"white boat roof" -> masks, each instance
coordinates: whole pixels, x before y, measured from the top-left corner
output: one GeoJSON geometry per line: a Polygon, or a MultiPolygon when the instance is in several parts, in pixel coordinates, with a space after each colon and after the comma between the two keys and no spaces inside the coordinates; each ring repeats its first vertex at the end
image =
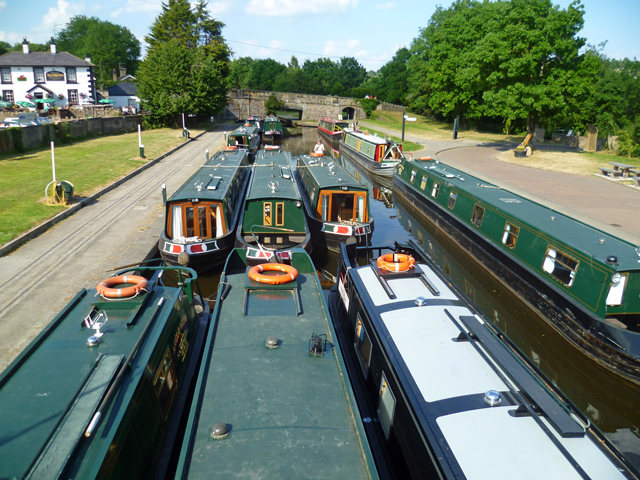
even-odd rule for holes
{"type": "MultiPolygon", "coordinates": [[[[516,417],[518,384],[485,348],[484,342],[455,340],[462,330],[470,334],[483,327],[484,321],[470,310],[437,274],[424,264],[418,264],[414,273],[422,273],[432,289],[417,275],[405,278],[385,277],[386,282],[397,298],[390,298],[371,265],[351,269],[350,274],[360,278],[365,288],[360,293],[374,305],[374,315],[387,331],[378,331],[379,338],[384,338],[398,350],[388,355],[396,359],[395,368],[413,382],[418,405],[412,405],[419,416],[430,425],[431,430],[441,433],[446,442],[439,442],[444,450],[447,444],[467,479],[500,479],[565,480],[582,478],[551,437],[564,447],[576,463],[593,479],[622,479],[626,478],[613,462],[602,452],[589,435],[573,438],[562,438],[552,421],[541,415],[536,419],[529,415],[516,417]],[[465,408],[466,400],[490,391],[502,392],[502,403],[492,407],[483,404],[465,408]],[[416,297],[422,297],[427,301],[425,306],[415,306],[416,297]]],[[[578,430],[584,428],[557,405],[560,415],[578,430]]],[[[541,395],[547,395],[546,390],[539,389],[541,395]]]]}
{"type": "Polygon", "coordinates": [[[356,131],[349,129],[351,130],[347,130],[349,134],[355,136],[364,140],[371,143],[378,144],[383,144],[390,143],[390,140],[383,138],[385,137],[380,137],[375,134],[371,134],[360,131],[356,131]]]}

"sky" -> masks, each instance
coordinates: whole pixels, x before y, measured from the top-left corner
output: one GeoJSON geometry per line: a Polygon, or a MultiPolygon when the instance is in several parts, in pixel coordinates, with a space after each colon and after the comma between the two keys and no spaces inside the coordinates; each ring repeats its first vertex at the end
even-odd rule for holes
{"type": "MultiPolygon", "coordinates": [[[[271,58],[286,65],[294,54],[301,65],[305,59],[330,58],[335,61],[344,56],[354,57],[368,70],[377,70],[390,60],[398,49],[404,46],[409,47],[439,5],[447,8],[452,0],[209,0],[208,5],[212,17],[224,23],[223,35],[234,53],[234,57],[271,58]]],[[[31,42],[44,43],[65,27],[70,18],[76,15],[94,16],[128,28],[144,44],[144,37],[161,10],[162,0],[0,0],[0,40],[13,44],[26,38],[31,42]]],[[[585,10],[585,25],[579,35],[593,46],[607,41],[603,54],[616,59],[640,57],[640,0],[582,0],[585,10]]],[[[562,8],[566,8],[572,0],[552,0],[562,8]]]]}

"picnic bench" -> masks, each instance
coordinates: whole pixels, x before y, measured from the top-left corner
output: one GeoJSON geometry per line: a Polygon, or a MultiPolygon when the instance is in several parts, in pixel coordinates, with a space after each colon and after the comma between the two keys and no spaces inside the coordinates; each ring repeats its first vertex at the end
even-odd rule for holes
{"type": "Polygon", "coordinates": [[[621,177],[622,173],[623,172],[617,169],[612,169],[605,167],[598,167],[600,171],[601,175],[609,177],[616,178],[621,177]]]}
{"type": "Polygon", "coordinates": [[[628,178],[630,169],[634,169],[636,165],[630,165],[619,162],[609,162],[609,164],[613,166],[613,170],[622,172],[621,173],[623,178],[628,178]]]}
{"type": "Polygon", "coordinates": [[[640,177],[640,168],[633,168],[629,170],[629,175],[633,174],[636,177],[640,177]]]}
{"type": "Polygon", "coordinates": [[[636,187],[640,187],[640,177],[639,175],[635,175],[637,176],[633,177],[634,182],[634,186],[636,187]]]}

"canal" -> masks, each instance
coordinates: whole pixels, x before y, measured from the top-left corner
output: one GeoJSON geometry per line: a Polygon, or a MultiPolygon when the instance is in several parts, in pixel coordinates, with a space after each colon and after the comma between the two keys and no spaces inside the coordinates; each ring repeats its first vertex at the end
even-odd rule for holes
{"type": "MultiPolygon", "coordinates": [[[[372,238],[373,245],[392,245],[394,241],[405,242],[412,239],[418,243],[459,289],[466,293],[484,315],[495,323],[527,357],[533,361],[547,378],[561,389],[567,397],[599,427],[636,468],[640,468],[640,386],[615,375],[590,360],[567,342],[542,319],[512,294],[472,258],[453,243],[434,224],[422,219],[418,212],[393,197],[390,178],[382,183],[367,176],[347,160],[336,157],[334,161],[339,162],[355,177],[368,187],[371,200],[371,214],[375,219],[375,228],[372,238]]],[[[282,148],[292,153],[292,157],[310,152],[319,137],[315,128],[302,128],[302,135],[284,139],[282,148]]],[[[331,289],[337,268],[337,255],[325,252],[315,252],[312,256],[325,289],[331,289]]],[[[219,272],[200,279],[206,295],[214,299],[219,280],[219,272]]],[[[332,152],[325,144],[326,152],[332,152]]]]}

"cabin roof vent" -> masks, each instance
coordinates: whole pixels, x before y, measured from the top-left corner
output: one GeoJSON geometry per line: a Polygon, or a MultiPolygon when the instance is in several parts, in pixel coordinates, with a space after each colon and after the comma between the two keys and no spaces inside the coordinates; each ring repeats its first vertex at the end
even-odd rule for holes
{"type": "Polygon", "coordinates": [[[268,349],[276,349],[280,346],[281,342],[277,337],[272,336],[267,338],[265,345],[268,349]]]}
{"type": "Polygon", "coordinates": [[[492,390],[488,390],[485,394],[484,398],[485,402],[488,405],[492,407],[500,404],[501,402],[501,395],[498,391],[492,390]]]}
{"type": "Polygon", "coordinates": [[[229,435],[230,431],[227,424],[223,422],[218,422],[212,426],[210,434],[212,438],[217,440],[226,438],[229,435]]]}
{"type": "Polygon", "coordinates": [[[604,238],[600,238],[598,241],[599,244],[604,244],[606,243],[606,239],[604,238]]]}

